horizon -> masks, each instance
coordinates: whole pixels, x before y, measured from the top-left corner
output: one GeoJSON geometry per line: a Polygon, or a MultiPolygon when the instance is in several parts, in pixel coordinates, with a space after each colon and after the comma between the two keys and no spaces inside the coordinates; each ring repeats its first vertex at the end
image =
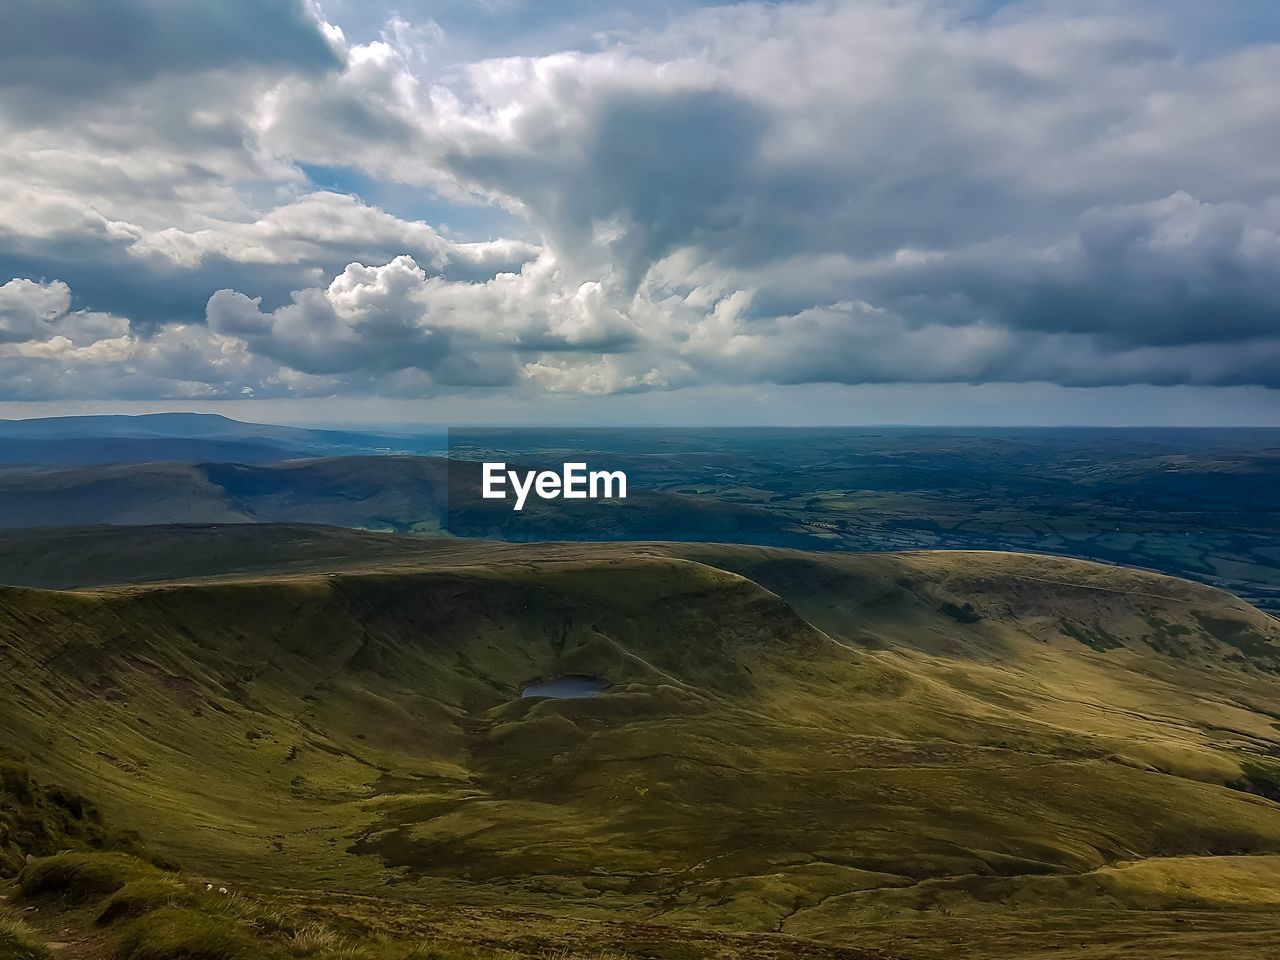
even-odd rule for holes
{"type": "Polygon", "coordinates": [[[138,419],[172,416],[214,418],[249,426],[278,426],[336,432],[375,433],[380,430],[408,433],[448,432],[455,430],[487,430],[536,431],[579,430],[605,433],[612,432],[667,430],[675,432],[718,431],[754,431],[931,430],[952,431],[975,430],[1004,431],[1034,430],[1053,431],[1178,431],[1195,432],[1234,431],[1280,431],[1280,426],[1212,424],[1206,425],[1121,424],[1117,425],[1078,423],[895,423],[881,422],[806,424],[802,423],[776,424],[657,423],[601,424],[568,421],[554,424],[507,422],[439,422],[355,421],[347,422],[268,420],[251,420],[216,412],[188,410],[167,410],[144,413],[105,413],[18,417],[0,417],[0,423],[109,419],[138,419]]]}

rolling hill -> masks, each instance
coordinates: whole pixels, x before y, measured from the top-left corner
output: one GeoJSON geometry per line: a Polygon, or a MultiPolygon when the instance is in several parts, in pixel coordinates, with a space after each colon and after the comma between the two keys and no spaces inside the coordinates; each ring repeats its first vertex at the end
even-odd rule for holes
{"type": "MultiPolygon", "coordinates": [[[[185,869],[389,936],[437,936],[525,952],[614,950],[645,957],[803,955],[874,949],[915,958],[1267,956],[1280,892],[1280,623],[1221,591],[1168,577],[1056,558],[978,552],[842,555],[705,544],[504,544],[404,538],[293,526],[113,530],[122,564],[75,559],[75,530],[61,535],[28,582],[83,585],[73,593],[13,586],[0,591],[0,666],[10,686],[0,717],[6,741],[43,775],[71,783],[185,869]],[[568,701],[520,697],[527,683],[574,674],[607,681],[603,696],[568,701]]],[[[28,533],[6,556],[34,549],[28,533]]]]}
{"type": "Polygon", "coordinates": [[[389,532],[439,534],[445,527],[462,535],[526,541],[558,539],[660,539],[741,541],[800,546],[819,543],[785,519],[754,506],[672,493],[639,491],[623,501],[532,502],[519,514],[479,498],[478,464],[452,462],[442,458],[384,455],[295,460],[276,464],[216,463],[129,464],[0,472],[0,529],[114,525],[201,523],[310,523],[389,532]]]}
{"type": "Polygon", "coordinates": [[[439,528],[446,485],[444,461],[432,458],[387,456],[294,461],[277,465],[253,465],[238,463],[162,464],[132,464],[0,473],[0,528],[12,528],[110,524],[305,522],[322,519],[337,525],[406,530],[418,524],[439,528]]]}

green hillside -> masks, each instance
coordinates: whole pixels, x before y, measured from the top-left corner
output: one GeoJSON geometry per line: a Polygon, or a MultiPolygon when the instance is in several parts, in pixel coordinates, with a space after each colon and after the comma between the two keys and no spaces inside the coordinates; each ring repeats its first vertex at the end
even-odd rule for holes
{"type": "Polygon", "coordinates": [[[0,473],[0,528],[6,529],[104,524],[125,525],[189,523],[326,522],[341,526],[404,530],[419,524],[438,528],[444,496],[444,462],[436,458],[388,456],[301,460],[269,466],[228,463],[168,463],[91,466],[66,469],[18,470],[0,473]]]}
{"type": "MultiPolygon", "coordinates": [[[[728,956],[876,948],[901,957],[1206,956],[1227,941],[1237,956],[1266,956],[1280,894],[1280,686],[1280,624],[1227,594],[1170,578],[1055,558],[983,553],[821,555],[759,548],[661,544],[536,546],[410,540],[266,526],[247,528],[288,573],[55,592],[11,587],[0,592],[0,668],[10,684],[0,717],[6,739],[40,775],[73,785],[183,871],[388,936],[427,933],[525,952],[622,950],[636,956],[728,956]],[[604,696],[575,700],[520,699],[528,682],[568,675],[598,676],[611,684],[604,696]]],[[[175,576],[213,574],[207,538],[163,530],[175,576]]],[[[147,577],[144,549],[120,578],[147,577]]],[[[218,549],[240,556],[245,540],[218,549]]]]}

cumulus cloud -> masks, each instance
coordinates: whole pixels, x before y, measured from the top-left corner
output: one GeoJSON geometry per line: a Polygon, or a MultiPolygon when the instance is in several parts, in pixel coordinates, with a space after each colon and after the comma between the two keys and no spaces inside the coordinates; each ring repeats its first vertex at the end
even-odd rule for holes
{"type": "Polygon", "coordinates": [[[0,286],[0,344],[38,344],[59,343],[71,346],[82,346],[117,337],[127,332],[128,324],[124,319],[104,314],[80,310],[72,311],[70,289],[62,282],[40,283],[22,279],[14,279],[0,286]]]}
{"type": "Polygon", "coordinates": [[[554,262],[547,257],[527,264],[519,273],[499,274],[489,281],[471,283],[430,276],[409,256],[400,256],[379,267],[352,263],[325,288],[295,292],[291,303],[265,314],[257,301],[229,289],[216,292],[209,300],[207,313],[210,330],[242,338],[254,352],[306,373],[324,374],[415,369],[429,373],[436,384],[503,385],[515,380],[517,354],[535,350],[622,350],[639,335],[630,318],[609,305],[597,284],[583,284],[573,291],[565,290],[554,262]]]}
{"type": "Polygon", "coordinates": [[[375,262],[403,253],[416,257],[440,272],[457,265],[467,272],[493,273],[515,269],[538,254],[537,246],[516,240],[459,243],[448,240],[423,221],[404,221],[348,195],[320,191],[272,209],[253,222],[222,221],[189,231],[175,226],[149,232],[116,225],[117,236],[130,238],[129,251],[140,256],[157,255],[180,267],[193,267],[212,256],[236,263],[277,264],[311,264],[330,252],[375,262]]]}
{"type": "Polygon", "coordinates": [[[1280,261],[1279,46],[1243,43],[1191,56],[1174,6],[1163,15],[1144,0],[1108,4],[1013,2],[981,17],[943,0],[723,4],[554,53],[450,62],[455,41],[436,24],[393,18],[369,41],[353,43],[313,5],[286,1],[219,5],[116,0],[86,5],[80,29],[64,30],[65,6],[20,2],[0,54],[0,239],[0,344],[15,395],[242,395],[382,392],[409,395],[445,389],[619,393],[713,384],[1053,382],[1077,387],[1132,383],[1278,386],[1280,261]],[[393,209],[309,180],[316,164],[421,193],[423,209],[393,209]],[[430,216],[463,202],[496,206],[523,225],[521,236],[456,236],[430,216]]]}
{"type": "Polygon", "coordinates": [[[242,341],[220,335],[201,325],[169,324],[148,337],[131,333],[128,319],[72,308],[70,291],[64,283],[12,280],[0,287],[0,398],[15,400],[94,396],[142,399],[155,396],[215,399],[251,395],[257,391],[284,393],[275,366],[247,352],[242,341]]]}
{"type": "Polygon", "coordinates": [[[628,372],[627,359],[603,355],[595,360],[572,362],[560,358],[545,356],[524,365],[523,375],[550,392],[601,395],[630,392],[669,387],[671,382],[655,368],[628,372]]]}

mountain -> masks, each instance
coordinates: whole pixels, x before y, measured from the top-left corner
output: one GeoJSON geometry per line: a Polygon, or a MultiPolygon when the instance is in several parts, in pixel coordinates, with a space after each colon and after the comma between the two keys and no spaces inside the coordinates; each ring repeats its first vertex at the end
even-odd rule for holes
{"type": "Polygon", "coordinates": [[[445,444],[443,431],[406,434],[312,429],[241,422],[219,415],[188,413],[167,413],[134,416],[110,415],[0,420],[0,465],[51,466],[205,461],[267,463],[302,457],[346,455],[417,454],[442,452],[445,444]]]}
{"type": "Polygon", "coordinates": [[[44,439],[123,438],[165,438],[272,439],[282,440],[309,439],[326,432],[273,425],[240,422],[221,415],[188,413],[161,413],[144,415],[102,415],[0,420],[0,438],[44,439]]]}
{"type": "MultiPolygon", "coordinates": [[[[979,552],[855,555],[707,544],[493,544],[263,525],[111,530],[95,569],[74,555],[84,531],[51,532],[40,580],[92,584],[72,593],[10,586],[0,591],[0,664],[10,692],[0,704],[0,730],[38,774],[72,784],[184,870],[391,937],[439,936],[524,952],[633,950],[635,956],[821,956],[824,949],[915,958],[1007,958],[1072,956],[1265,957],[1277,931],[1280,865],[1280,623],[1224,592],[1168,577],[1060,558],[979,552]],[[607,691],[586,699],[521,698],[527,684],[569,675],[600,678],[607,691]]],[[[37,534],[23,533],[8,557],[31,556],[37,534]]]]}

